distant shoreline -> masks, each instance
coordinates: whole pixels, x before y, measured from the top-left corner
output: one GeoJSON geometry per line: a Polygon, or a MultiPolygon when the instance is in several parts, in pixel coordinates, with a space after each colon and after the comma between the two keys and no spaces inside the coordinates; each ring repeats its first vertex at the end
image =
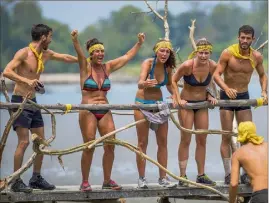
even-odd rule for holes
{"type": "MultiPolygon", "coordinates": [[[[43,73],[45,74],[41,74],[40,79],[41,82],[45,84],[75,84],[80,82],[80,78],[79,73],[43,73]]],[[[140,76],[136,76],[119,73],[117,74],[113,74],[109,77],[112,82],[119,83],[135,83],[138,81],[139,77],[140,76]]],[[[5,77],[5,81],[6,85],[10,85],[14,84],[14,82],[6,78],[5,77]]]]}
{"type": "MultiPolygon", "coordinates": [[[[45,73],[40,75],[40,81],[46,85],[51,84],[57,85],[66,84],[80,84],[80,78],[79,73],[45,73]]],[[[139,76],[127,75],[129,74],[123,73],[114,73],[109,77],[112,83],[122,83],[124,84],[137,83],[139,76]]],[[[5,78],[5,82],[7,89],[8,92],[13,91],[15,84],[15,82],[10,80],[7,78],[5,78]]],[[[2,85],[0,85],[0,90],[2,94],[2,85]]]]}

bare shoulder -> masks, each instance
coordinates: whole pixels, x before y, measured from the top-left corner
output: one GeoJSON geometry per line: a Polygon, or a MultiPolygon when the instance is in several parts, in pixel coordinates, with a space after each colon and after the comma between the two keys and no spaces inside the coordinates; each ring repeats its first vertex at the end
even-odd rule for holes
{"type": "Polygon", "coordinates": [[[43,50],[43,54],[46,55],[50,56],[54,54],[55,52],[53,50],[47,49],[48,50],[43,50]]]}
{"type": "Polygon", "coordinates": [[[150,67],[154,59],[152,58],[149,58],[145,59],[142,63],[142,67],[150,67]]]}
{"type": "Polygon", "coordinates": [[[194,64],[194,60],[192,59],[191,59],[184,61],[181,65],[180,63],[180,68],[187,69],[192,68],[192,67],[194,64]]]}
{"type": "Polygon", "coordinates": [[[221,54],[220,59],[225,60],[229,60],[232,55],[228,50],[229,49],[224,49],[221,54]]]}
{"type": "Polygon", "coordinates": [[[153,62],[154,58],[148,58],[144,60],[143,63],[149,63],[149,64],[153,62]]]}
{"type": "Polygon", "coordinates": [[[192,69],[192,68],[194,64],[194,60],[192,59],[188,59],[190,60],[187,60],[180,65],[181,68],[185,70],[189,70],[192,69]]]}
{"type": "Polygon", "coordinates": [[[24,47],[26,48],[23,48],[19,50],[15,53],[14,58],[21,60],[23,60],[27,59],[28,55],[28,47],[24,47]]]}
{"type": "Polygon", "coordinates": [[[254,50],[253,53],[253,55],[256,61],[259,63],[263,61],[263,57],[261,53],[258,51],[254,50]]]}
{"type": "Polygon", "coordinates": [[[194,61],[193,59],[190,59],[185,61],[181,64],[180,64],[176,70],[176,73],[179,73],[180,72],[184,74],[192,74],[190,73],[193,65],[194,61]]]}
{"type": "Polygon", "coordinates": [[[244,157],[248,156],[250,149],[251,149],[249,145],[244,145],[242,146],[233,153],[233,157],[234,156],[238,159],[244,158],[244,157]]]}
{"type": "Polygon", "coordinates": [[[235,151],[232,155],[233,160],[234,159],[238,159],[241,155],[242,153],[242,149],[244,151],[242,147],[244,146],[241,147],[235,151]]]}

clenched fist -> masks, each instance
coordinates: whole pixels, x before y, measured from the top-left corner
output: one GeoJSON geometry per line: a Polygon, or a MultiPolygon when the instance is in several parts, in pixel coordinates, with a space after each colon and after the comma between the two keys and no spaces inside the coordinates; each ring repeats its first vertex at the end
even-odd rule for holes
{"type": "Polygon", "coordinates": [[[73,41],[77,40],[78,34],[78,30],[74,30],[71,32],[71,36],[73,41]]]}
{"type": "Polygon", "coordinates": [[[144,33],[140,33],[136,36],[138,37],[138,42],[139,44],[143,44],[143,43],[145,39],[145,34],[144,33]]]}

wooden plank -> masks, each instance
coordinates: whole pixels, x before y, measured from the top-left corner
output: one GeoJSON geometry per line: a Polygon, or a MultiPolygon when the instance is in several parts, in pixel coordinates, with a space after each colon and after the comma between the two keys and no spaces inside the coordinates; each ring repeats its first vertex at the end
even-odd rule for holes
{"type": "MultiPolygon", "coordinates": [[[[181,187],[170,189],[161,187],[156,184],[149,184],[149,189],[136,189],[137,185],[122,185],[123,189],[119,191],[107,190],[102,190],[100,186],[92,186],[93,190],[92,192],[83,192],[79,191],[79,186],[57,186],[55,190],[51,191],[35,190],[30,194],[24,193],[15,193],[9,190],[5,191],[5,190],[0,193],[0,202],[26,202],[49,201],[76,201],[105,200],[116,200],[120,198],[153,197],[169,197],[174,198],[197,199],[218,200],[222,199],[219,196],[205,189],[196,187],[181,187]]],[[[247,197],[251,196],[251,188],[245,185],[239,185],[238,191],[239,195],[247,197]]],[[[229,186],[218,182],[217,186],[213,187],[216,189],[227,195],[229,191],[229,186]]]]}

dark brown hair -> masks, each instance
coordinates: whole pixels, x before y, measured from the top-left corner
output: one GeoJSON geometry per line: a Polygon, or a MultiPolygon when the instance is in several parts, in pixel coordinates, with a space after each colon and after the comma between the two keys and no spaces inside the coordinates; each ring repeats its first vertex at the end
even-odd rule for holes
{"type": "Polygon", "coordinates": [[[86,43],[86,50],[88,51],[90,47],[96,44],[102,44],[102,45],[104,44],[97,39],[95,38],[92,39],[89,39],[86,43]]]}
{"type": "Polygon", "coordinates": [[[238,36],[240,36],[240,33],[251,34],[252,34],[252,37],[254,37],[254,31],[253,27],[252,27],[248,25],[244,25],[240,27],[238,32],[238,36]]]}
{"type": "Polygon", "coordinates": [[[49,34],[49,32],[52,32],[52,28],[51,28],[48,26],[44,24],[36,24],[35,26],[34,24],[31,30],[31,34],[33,42],[34,41],[39,41],[41,39],[42,35],[45,35],[47,37],[49,34]]]}
{"type": "MultiPolygon", "coordinates": [[[[166,62],[165,63],[166,67],[168,67],[172,68],[172,69],[176,67],[176,61],[175,52],[172,50],[170,50],[170,55],[166,62]]],[[[162,41],[167,41],[165,40],[159,40],[155,45],[153,49],[155,49],[156,44],[162,41]]]]}

